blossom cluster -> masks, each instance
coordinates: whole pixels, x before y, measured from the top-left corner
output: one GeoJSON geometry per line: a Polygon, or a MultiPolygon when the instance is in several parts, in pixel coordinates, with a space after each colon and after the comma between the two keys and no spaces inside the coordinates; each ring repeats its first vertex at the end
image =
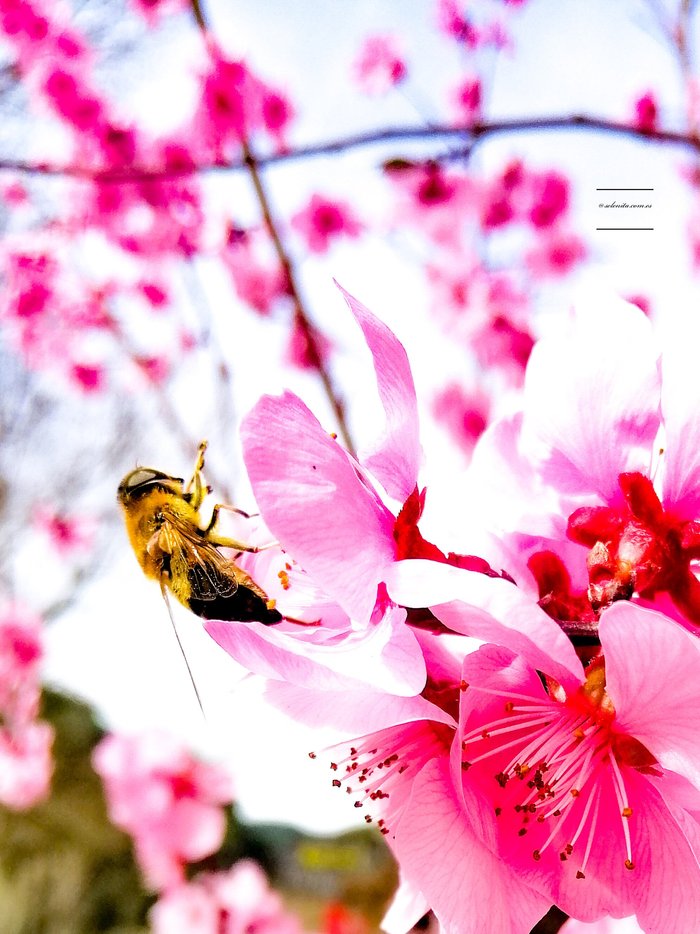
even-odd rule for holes
{"type": "Polygon", "coordinates": [[[52,748],[54,734],[52,726],[39,718],[41,688],[39,668],[42,656],[41,620],[15,604],[3,608],[0,614],[0,803],[6,807],[18,810],[24,810],[38,804],[48,796],[53,769],[52,748]]]}
{"type": "Polygon", "coordinates": [[[198,759],[178,739],[156,730],[132,735],[108,734],[93,751],[93,765],[103,780],[110,819],[133,838],[135,855],[148,887],[160,895],[149,915],[154,934],[241,934],[254,930],[266,934],[302,934],[298,919],[286,911],[279,896],[270,889],[266,876],[256,863],[244,859],[225,870],[201,872],[191,879],[188,868],[216,852],[223,842],[227,822],[222,807],[232,801],[231,779],[224,768],[198,759]]]}
{"type": "Polygon", "coordinates": [[[426,539],[420,529],[427,493],[418,486],[422,460],[415,391],[406,351],[388,328],[350,295],[345,298],[371,352],[385,425],[380,439],[356,458],[326,431],[300,399],[291,393],[263,397],[242,423],[245,463],[261,514],[279,547],[248,558],[248,570],[276,599],[286,621],[276,626],[209,621],[206,630],[239,661],[268,680],[268,698],[303,723],[338,727],[347,739],[330,753],[315,749],[311,756],[330,765],[330,780],[382,832],[398,861],[402,881],[384,929],[402,934],[430,908],[447,934],[528,932],[553,903],[579,923],[634,916],[641,930],[657,934],[700,929],[700,751],[695,724],[700,706],[700,582],[695,571],[700,553],[700,410],[694,359],[697,334],[661,339],[638,306],[606,298],[573,311],[560,333],[537,342],[528,362],[521,407],[486,430],[453,504],[464,520],[464,554],[426,539]],[[477,554],[468,554],[477,537],[484,543],[477,554]],[[268,456],[282,446],[286,459],[268,456]]]}

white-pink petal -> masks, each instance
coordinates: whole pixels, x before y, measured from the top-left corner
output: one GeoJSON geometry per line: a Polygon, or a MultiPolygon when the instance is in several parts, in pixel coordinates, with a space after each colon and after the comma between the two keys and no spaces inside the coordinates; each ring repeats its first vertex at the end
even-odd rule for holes
{"type": "Polygon", "coordinates": [[[424,686],[426,675],[425,664],[419,643],[410,628],[405,625],[405,612],[398,607],[388,608],[383,618],[361,630],[348,631],[325,642],[312,641],[315,629],[307,629],[306,634],[298,635],[257,623],[231,623],[219,621],[206,621],[205,627],[210,636],[239,663],[259,675],[321,690],[350,689],[369,686],[403,696],[418,694],[424,686]]]}
{"type": "Polygon", "coordinates": [[[381,923],[381,929],[388,934],[405,934],[413,929],[416,923],[428,912],[430,907],[421,892],[413,885],[400,877],[399,885],[390,905],[381,923]]]}
{"type": "Polygon", "coordinates": [[[416,485],[422,454],[419,439],[417,401],[413,379],[406,351],[392,331],[355,298],[338,286],[362,330],[373,359],[379,395],[385,413],[386,421],[383,435],[372,451],[363,453],[361,461],[380,482],[389,495],[404,503],[416,485]]]}
{"type": "Polygon", "coordinates": [[[267,526],[280,543],[324,591],[334,598],[353,619],[363,622],[368,620],[375,602],[382,570],[395,556],[393,535],[394,517],[359,476],[346,452],[323,428],[303,402],[291,392],[280,397],[264,396],[244,419],[241,430],[245,463],[257,502],[267,526]]]}
{"type": "Polygon", "coordinates": [[[557,678],[564,686],[580,684],[582,674],[582,666],[571,643],[560,628],[537,604],[533,598],[509,581],[423,559],[410,559],[394,563],[385,573],[385,581],[390,597],[400,605],[410,607],[429,607],[438,619],[454,631],[486,641],[506,646],[526,658],[532,666],[557,678]]]}
{"type": "Polygon", "coordinates": [[[698,376],[698,349],[700,338],[700,327],[695,317],[674,329],[673,339],[664,350],[662,361],[661,405],[665,430],[663,462],[663,497],[665,505],[675,507],[675,511],[686,518],[696,518],[700,513],[700,380],[698,376]]]}
{"type": "Polygon", "coordinates": [[[534,348],[526,371],[523,431],[535,445],[544,442],[549,451],[540,452],[542,475],[561,491],[596,492],[607,502],[618,493],[618,477],[621,472],[636,471],[649,472],[652,448],[660,423],[659,405],[660,389],[656,348],[649,319],[635,306],[612,297],[578,309],[567,335],[542,339],[534,348]]]}
{"type": "Polygon", "coordinates": [[[275,707],[293,719],[315,729],[333,729],[347,737],[359,737],[401,724],[423,721],[432,721],[457,728],[453,717],[421,696],[403,697],[367,689],[318,692],[311,688],[278,681],[270,681],[265,686],[264,697],[275,707]]]}
{"type": "Polygon", "coordinates": [[[607,689],[616,711],[616,725],[643,743],[664,767],[689,779],[696,787],[700,787],[700,744],[698,740],[698,725],[700,721],[700,644],[696,637],[662,614],[622,601],[613,605],[600,616],[599,633],[606,662],[607,689]]]}

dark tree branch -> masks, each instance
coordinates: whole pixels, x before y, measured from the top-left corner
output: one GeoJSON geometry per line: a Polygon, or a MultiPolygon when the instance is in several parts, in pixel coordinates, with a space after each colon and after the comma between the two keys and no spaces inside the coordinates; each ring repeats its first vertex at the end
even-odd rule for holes
{"type": "MultiPolygon", "coordinates": [[[[628,124],[584,115],[562,115],[540,118],[521,118],[477,123],[468,128],[440,125],[389,128],[371,132],[354,134],[328,141],[302,146],[283,152],[255,155],[255,164],[258,170],[269,166],[346,152],[370,146],[399,142],[450,142],[463,145],[429,157],[440,162],[461,159],[477,145],[493,136],[514,133],[565,131],[597,132],[625,137],[638,141],[673,145],[700,154],[700,136],[694,133],[665,130],[644,131],[628,124]]],[[[181,169],[152,168],[136,165],[123,169],[102,170],[78,165],[54,165],[47,163],[34,163],[13,159],[0,159],[0,171],[11,171],[28,175],[68,177],[103,183],[135,183],[157,179],[173,179],[208,173],[221,173],[250,169],[244,150],[240,156],[227,162],[205,163],[181,169]]]]}

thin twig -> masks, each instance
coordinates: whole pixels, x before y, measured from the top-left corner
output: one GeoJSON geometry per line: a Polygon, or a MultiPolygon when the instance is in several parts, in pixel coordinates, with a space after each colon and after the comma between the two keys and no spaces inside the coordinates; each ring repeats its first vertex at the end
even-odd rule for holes
{"type": "Polygon", "coordinates": [[[347,423],[344,404],[333,385],[330,373],[323,358],[315,333],[303,304],[291,261],[282,241],[276,224],[272,216],[270,204],[255,157],[245,141],[243,145],[244,156],[263,217],[264,223],[273,245],[285,277],[288,292],[293,301],[296,323],[303,333],[311,364],[318,373],[327,397],[332,407],[344,443],[348,451],[354,454],[354,445],[347,423]]]}

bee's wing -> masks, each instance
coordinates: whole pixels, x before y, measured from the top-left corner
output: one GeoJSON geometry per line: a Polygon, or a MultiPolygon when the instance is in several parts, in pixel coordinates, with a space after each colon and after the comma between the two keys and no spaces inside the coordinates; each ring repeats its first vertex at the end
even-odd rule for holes
{"type": "Polygon", "coordinates": [[[200,600],[209,601],[233,595],[239,587],[233,564],[214,545],[192,532],[191,528],[174,517],[169,517],[164,524],[169,543],[170,557],[170,586],[176,596],[192,596],[200,600]]]}

